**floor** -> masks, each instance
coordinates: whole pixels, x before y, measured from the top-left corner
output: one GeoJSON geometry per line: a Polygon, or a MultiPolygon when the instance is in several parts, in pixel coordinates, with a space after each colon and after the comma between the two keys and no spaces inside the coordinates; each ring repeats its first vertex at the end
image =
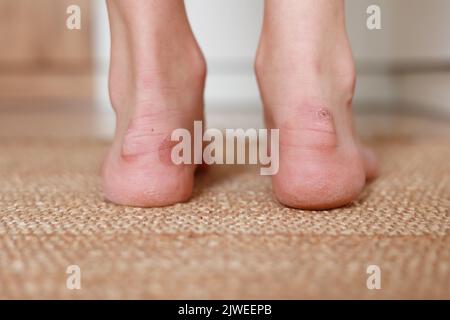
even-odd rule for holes
{"type": "MultiPolygon", "coordinates": [[[[242,299],[353,298],[365,299],[402,298],[450,298],[450,123],[447,119],[389,114],[365,114],[358,117],[358,126],[365,140],[374,148],[381,160],[381,176],[367,187],[359,199],[351,206],[330,211],[314,212],[284,208],[272,198],[269,180],[258,175],[257,168],[242,166],[214,167],[197,177],[194,197],[190,202],[166,208],[146,209],[120,207],[102,200],[97,171],[109,142],[113,120],[110,114],[96,113],[86,109],[50,108],[2,109],[0,122],[0,298],[73,298],[77,299],[110,298],[242,299]],[[81,269],[81,291],[66,288],[67,268],[73,264],[81,269]],[[367,289],[367,268],[375,264],[381,269],[381,290],[367,289]]],[[[217,113],[210,115],[210,126],[223,127],[230,123],[234,125],[260,123],[259,116],[252,113],[236,116],[217,113]]]]}

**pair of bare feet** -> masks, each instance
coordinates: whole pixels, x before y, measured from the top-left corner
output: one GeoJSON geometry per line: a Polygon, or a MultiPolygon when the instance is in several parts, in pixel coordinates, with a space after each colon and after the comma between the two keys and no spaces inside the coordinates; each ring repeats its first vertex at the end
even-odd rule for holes
{"type": "MultiPolygon", "coordinates": [[[[328,209],[348,204],[358,196],[367,181],[376,175],[377,167],[373,154],[359,143],[354,131],[351,107],[355,81],[354,64],[345,28],[343,0],[266,0],[264,23],[255,69],[264,105],[264,113],[267,127],[280,129],[280,170],[272,179],[274,193],[279,201],[288,206],[305,209],[328,209]]],[[[191,30],[182,0],[108,0],[112,39],[110,82],[110,95],[117,119],[115,139],[104,164],[102,178],[104,194],[110,201],[124,205],[150,207],[170,205],[188,200],[192,193],[195,165],[175,165],[163,159],[170,157],[171,145],[167,140],[173,130],[180,128],[192,129],[194,121],[203,119],[203,93],[206,74],[206,63],[191,30]]]]}

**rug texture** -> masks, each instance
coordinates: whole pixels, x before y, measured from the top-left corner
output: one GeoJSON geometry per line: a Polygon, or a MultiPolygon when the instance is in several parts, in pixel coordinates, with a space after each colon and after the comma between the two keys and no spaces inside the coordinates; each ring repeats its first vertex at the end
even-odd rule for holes
{"type": "Polygon", "coordinates": [[[302,211],[283,207],[272,198],[270,179],[259,176],[256,167],[227,166],[213,167],[197,176],[194,196],[190,202],[165,208],[145,209],[116,206],[102,200],[98,174],[101,161],[108,145],[106,141],[91,139],[0,139],[0,298],[125,299],[145,298],[212,299],[383,298],[450,298],[450,136],[442,135],[411,136],[399,134],[374,136],[368,141],[381,159],[381,176],[367,186],[360,198],[351,206],[329,211],[302,211]],[[67,268],[72,265],[80,266],[81,273],[81,290],[70,290],[66,288],[67,268]],[[381,290],[367,289],[367,268],[375,264],[381,269],[381,290]]]}

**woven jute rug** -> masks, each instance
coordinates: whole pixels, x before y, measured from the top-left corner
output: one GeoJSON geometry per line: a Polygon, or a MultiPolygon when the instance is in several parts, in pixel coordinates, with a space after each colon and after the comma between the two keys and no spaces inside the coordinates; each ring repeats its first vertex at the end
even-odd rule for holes
{"type": "Polygon", "coordinates": [[[0,138],[0,298],[129,299],[139,298],[220,299],[375,298],[450,298],[450,134],[427,134],[426,125],[418,135],[407,135],[400,132],[373,136],[367,141],[376,151],[381,161],[381,176],[367,187],[359,199],[353,205],[336,210],[316,212],[289,209],[277,203],[272,197],[270,179],[259,176],[257,168],[236,166],[214,167],[198,175],[194,197],[190,202],[165,208],[147,209],[123,207],[104,202],[101,196],[98,173],[108,142],[94,139],[0,138]],[[81,271],[81,290],[70,290],[66,287],[67,267],[78,265],[81,271]],[[375,264],[381,269],[381,290],[369,290],[367,286],[367,268],[375,264]]]}

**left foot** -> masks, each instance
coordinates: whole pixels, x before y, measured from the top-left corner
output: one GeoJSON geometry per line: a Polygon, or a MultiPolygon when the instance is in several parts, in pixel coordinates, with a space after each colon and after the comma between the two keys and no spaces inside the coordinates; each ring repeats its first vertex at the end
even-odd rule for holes
{"type": "Polygon", "coordinates": [[[110,96],[117,120],[115,138],[103,165],[102,176],[102,186],[105,198],[117,204],[142,207],[160,207],[186,201],[190,198],[193,189],[195,165],[176,165],[172,162],[171,153],[174,144],[171,140],[171,134],[175,129],[182,128],[192,131],[194,121],[203,119],[203,93],[206,70],[205,61],[195,40],[185,15],[183,2],[179,0],[143,0],[139,1],[117,0],[109,0],[108,5],[111,18],[112,40],[112,53],[110,77],[110,96]]]}

